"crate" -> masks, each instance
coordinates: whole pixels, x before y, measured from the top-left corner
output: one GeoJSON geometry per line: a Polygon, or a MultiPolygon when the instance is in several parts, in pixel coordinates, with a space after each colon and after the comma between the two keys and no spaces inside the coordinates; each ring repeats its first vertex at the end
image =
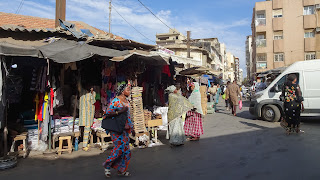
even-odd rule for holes
{"type": "Polygon", "coordinates": [[[147,126],[150,127],[156,127],[164,125],[163,124],[163,123],[162,119],[156,119],[152,120],[148,120],[147,122],[147,126]]]}

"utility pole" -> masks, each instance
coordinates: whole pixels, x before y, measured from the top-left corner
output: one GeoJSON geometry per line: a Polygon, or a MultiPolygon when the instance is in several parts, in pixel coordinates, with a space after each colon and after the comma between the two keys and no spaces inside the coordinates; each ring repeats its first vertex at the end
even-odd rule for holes
{"type": "Polygon", "coordinates": [[[190,58],[191,58],[190,51],[190,44],[191,40],[190,39],[191,31],[187,31],[187,57],[190,58]]]}
{"type": "Polygon", "coordinates": [[[110,0],[109,3],[109,33],[111,33],[111,17],[112,3],[111,5],[112,1],[113,0],[110,0]]]}
{"type": "Polygon", "coordinates": [[[66,18],[66,0],[56,0],[56,7],[55,22],[55,27],[59,27],[60,25],[59,19],[63,20],[64,22],[66,18]]]}

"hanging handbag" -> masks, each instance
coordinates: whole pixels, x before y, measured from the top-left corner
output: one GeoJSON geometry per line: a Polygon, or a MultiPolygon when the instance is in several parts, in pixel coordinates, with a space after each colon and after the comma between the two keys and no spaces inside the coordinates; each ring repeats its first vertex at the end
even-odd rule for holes
{"type": "Polygon", "coordinates": [[[124,131],[125,127],[128,117],[128,116],[127,112],[123,113],[122,113],[114,117],[112,117],[104,118],[102,122],[102,127],[103,129],[111,131],[116,132],[122,133],[124,131]]]}

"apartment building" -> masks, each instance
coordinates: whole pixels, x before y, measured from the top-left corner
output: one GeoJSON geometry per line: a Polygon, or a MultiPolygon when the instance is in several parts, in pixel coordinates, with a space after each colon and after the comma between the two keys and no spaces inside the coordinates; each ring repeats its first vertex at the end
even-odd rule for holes
{"type": "Polygon", "coordinates": [[[252,63],[253,61],[252,73],[260,72],[281,67],[288,66],[297,61],[310,60],[320,58],[320,20],[319,22],[320,14],[319,12],[320,8],[320,0],[274,0],[272,1],[269,0],[256,3],[253,11],[252,26],[252,63]]]}
{"type": "Polygon", "coordinates": [[[234,60],[234,64],[235,68],[234,72],[235,76],[235,81],[236,79],[239,83],[240,81],[240,61],[238,57],[235,57],[234,60]]]}
{"type": "Polygon", "coordinates": [[[162,33],[156,34],[156,41],[157,45],[162,45],[160,46],[175,44],[179,44],[183,43],[184,40],[186,40],[186,36],[185,36],[181,33],[175,29],[170,29],[168,33],[162,33]]]}
{"type": "Polygon", "coordinates": [[[235,57],[232,53],[228,52],[226,54],[226,58],[227,60],[226,61],[227,65],[225,69],[225,73],[227,74],[226,80],[228,80],[232,82],[233,80],[234,82],[235,76],[235,57]]]}
{"type": "Polygon", "coordinates": [[[247,74],[247,78],[250,80],[252,80],[252,74],[251,74],[253,69],[252,68],[253,64],[252,59],[252,36],[250,35],[249,37],[248,35],[245,43],[246,45],[246,60],[247,74]]]}

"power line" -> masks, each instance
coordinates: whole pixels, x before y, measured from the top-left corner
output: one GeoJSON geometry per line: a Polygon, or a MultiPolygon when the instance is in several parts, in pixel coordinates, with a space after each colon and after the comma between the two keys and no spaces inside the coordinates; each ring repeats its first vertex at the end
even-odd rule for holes
{"type": "MultiPolygon", "coordinates": [[[[175,30],[168,25],[162,20],[158,17],[157,17],[155,13],[154,13],[145,5],[139,0],[138,0],[142,6],[143,6],[156,18],[167,27],[173,31],[173,32],[177,32],[175,30]]],[[[188,38],[186,36],[182,34],[183,37],[188,38]]]]}
{"type": "Polygon", "coordinates": [[[132,25],[119,13],[113,4],[112,5],[112,6],[116,13],[130,26],[141,35],[145,38],[152,42],[156,43],[156,42],[150,39],[143,34],[132,25]]]}
{"type": "Polygon", "coordinates": [[[146,6],[139,0],[138,0],[142,6],[143,6],[155,17],[166,26],[170,29],[174,31],[173,29],[164,22],[158,17],[146,6]]]}
{"type": "Polygon", "coordinates": [[[21,1],[16,11],[16,13],[17,15],[20,11],[24,3],[24,0],[21,0],[21,1]]]}

